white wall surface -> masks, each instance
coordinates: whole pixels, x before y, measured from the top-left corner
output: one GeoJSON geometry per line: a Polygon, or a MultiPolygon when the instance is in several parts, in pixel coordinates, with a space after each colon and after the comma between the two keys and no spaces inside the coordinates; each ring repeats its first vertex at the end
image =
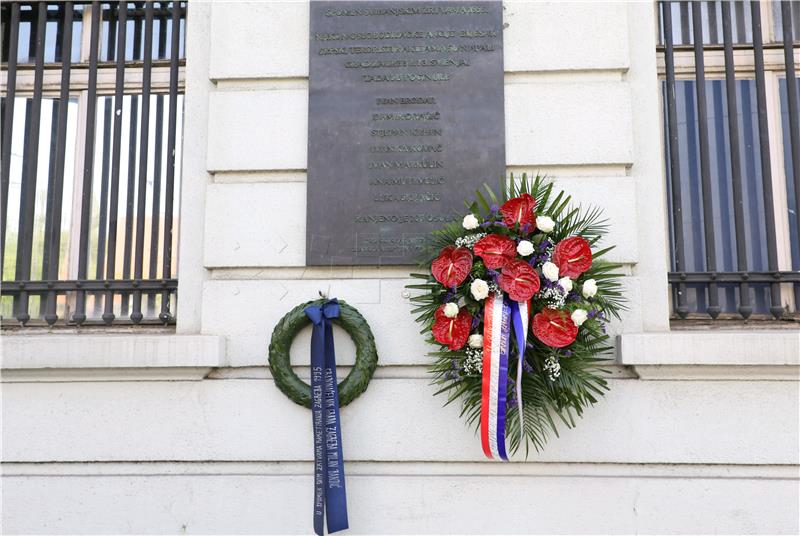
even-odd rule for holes
{"type": "MultiPolygon", "coordinates": [[[[794,332],[669,333],[666,276],[667,257],[659,98],[655,56],[654,4],[505,1],[506,137],[509,170],[549,173],[577,199],[601,205],[613,222],[608,241],[619,246],[612,255],[624,265],[630,309],[611,331],[622,336],[618,364],[610,367],[611,392],[572,429],[551,440],[545,451],[502,464],[484,460],[477,436],[460,421],[457,406],[443,408],[424,372],[427,350],[409,313],[407,269],[395,267],[304,268],[308,49],[308,5],[305,1],[193,2],[189,7],[180,243],[180,279],[177,336],[160,335],[164,340],[75,335],[3,338],[2,428],[3,466],[2,530],[8,534],[190,533],[203,534],[311,533],[312,486],[311,413],[287,400],[276,388],[265,366],[271,328],[288,310],[326,290],[356,306],[371,324],[381,358],[368,392],[342,410],[351,534],[442,534],[451,533],[669,534],[724,533],[797,534],[800,530],[800,430],[800,333],[794,332]]],[[[309,330],[303,331],[292,346],[292,362],[307,376],[309,330]]],[[[344,367],[352,362],[352,342],[337,332],[337,352],[344,367]]]]}

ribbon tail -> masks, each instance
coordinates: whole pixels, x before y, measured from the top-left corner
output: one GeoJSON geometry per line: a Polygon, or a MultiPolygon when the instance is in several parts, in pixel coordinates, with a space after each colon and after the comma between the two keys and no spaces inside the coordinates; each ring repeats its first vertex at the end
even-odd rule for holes
{"type": "Polygon", "coordinates": [[[527,331],[529,321],[530,311],[528,302],[511,302],[511,308],[512,320],[516,337],[518,353],[517,374],[516,372],[517,379],[515,384],[516,392],[520,438],[524,437],[524,421],[522,391],[522,374],[524,366],[524,357],[527,341],[527,331]]]}
{"type": "Polygon", "coordinates": [[[504,461],[508,461],[506,449],[507,392],[508,388],[508,371],[510,342],[511,320],[510,307],[507,300],[503,298],[501,310],[500,333],[500,343],[498,364],[497,399],[497,449],[499,457],[504,461]]]}
{"type": "Polygon", "coordinates": [[[325,348],[324,327],[314,324],[311,341],[311,383],[312,405],[312,419],[314,442],[314,513],[313,520],[314,532],[319,536],[323,536],[324,530],[325,493],[324,448],[323,384],[323,372],[325,364],[325,348]]]}
{"type": "Polygon", "coordinates": [[[347,529],[349,525],[348,520],[344,465],[342,446],[342,435],[340,421],[339,400],[332,323],[326,318],[325,323],[325,421],[326,467],[326,512],[328,533],[332,533],[347,529]]]}

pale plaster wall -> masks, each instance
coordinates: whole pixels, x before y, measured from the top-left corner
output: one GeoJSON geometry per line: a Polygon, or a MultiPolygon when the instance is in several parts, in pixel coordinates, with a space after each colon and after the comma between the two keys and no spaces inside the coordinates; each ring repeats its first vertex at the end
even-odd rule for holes
{"type": "MultiPolygon", "coordinates": [[[[505,3],[506,124],[509,171],[549,172],[579,200],[599,204],[613,221],[609,241],[618,245],[613,258],[624,263],[630,308],[611,331],[622,335],[617,365],[610,367],[612,391],[575,428],[552,440],[545,451],[508,465],[484,461],[476,436],[458,419],[458,407],[444,407],[425,377],[426,349],[408,312],[408,270],[396,267],[304,268],[308,5],[303,1],[191,2],[188,25],[177,336],[5,336],[3,342],[3,528],[6,533],[305,533],[311,532],[311,432],[309,412],[288,401],[274,386],[264,365],[271,328],[287,310],[325,290],[354,304],[371,323],[380,354],[380,366],[367,392],[342,412],[352,533],[798,533],[798,451],[800,336],[797,332],[669,333],[665,271],[667,265],[659,95],[655,63],[655,11],[652,3],[505,3]]],[[[307,375],[308,329],[294,343],[291,360],[307,375]]],[[[337,333],[337,351],[344,366],[352,363],[350,340],[337,333]]]]}

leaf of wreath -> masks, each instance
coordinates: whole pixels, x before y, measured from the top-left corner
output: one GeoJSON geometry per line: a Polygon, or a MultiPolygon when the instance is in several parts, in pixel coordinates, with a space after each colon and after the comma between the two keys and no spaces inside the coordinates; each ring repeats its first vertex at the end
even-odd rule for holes
{"type": "MultiPolygon", "coordinates": [[[[284,316],[274,328],[269,348],[269,365],[277,387],[294,402],[311,409],[311,387],[296,375],[290,365],[290,350],[292,342],[296,336],[303,328],[311,323],[305,314],[305,308],[311,305],[320,305],[326,300],[315,300],[298,305],[284,316]]],[[[366,390],[377,366],[378,356],[373,334],[367,322],[358,310],[339,299],[340,317],[332,321],[343,328],[351,337],[356,349],[355,363],[347,377],[338,384],[340,406],[346,406],[366,390]]]]}

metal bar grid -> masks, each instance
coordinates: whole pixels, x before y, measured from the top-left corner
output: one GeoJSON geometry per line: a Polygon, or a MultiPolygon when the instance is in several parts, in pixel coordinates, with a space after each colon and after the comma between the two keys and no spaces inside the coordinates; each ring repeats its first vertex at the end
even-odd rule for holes
{"type": "MultiPolygon", "coordinates": [[[[787,191],[794,191],[794,203],[800,207],[800,126],[798,118],[796,68],[794,62],[793,7],[789,1],[780,2],[781,19],[774,22],[782,31],[783,41],[765,43],[761,2],[660,1],[659,6],[661,42],[656,49],[665,56],[664,104],[671,233],[672,270],[668,274],[674,316],[682,319],[703,314],[712,320],[736,314],[741,319],[772,317],[779,320],[799,317],[800,304],[786,298],[787,289],[800,296],[800,265],[787,270],[786,256],[792,253],[785,234],[776,231],[785,209],[775,205],[781,199],[782,175],[773,169],[775,133],[774,97],[770,94],[777,78],[767,78],[764,62],[764,49],[782,49],[786,81],[788,100],[788,141],[784,151],[791,155],[791,168],[786,170],[787,191]],[[725,70],[723,103],[715,99],[715,110],[709,110],[707,89],[713,85],[720,94],[720,81],[710,82],[705,78],[705,52],[722,50],[725,70]],[[687,90],[682,101],[675,96],[679,91],[675,68],[675,53],[692,49],[694,57],[694,80],[682,80],[680,90],[687,90]],[[745,74],[737,78],[734,50],[746,50],[753,54],[754,91],[750,91],[745,74]],[[762,214],[760,230],[745,222],[755,214],[762,214]],[[742,117],[742,106],[751,104],[755,121],[742,117]],[[712,120],[714,129],[715,154],[708,145],[712,120]],[[690,236],[684,235],[688,224],[698,230],[690,236]],[[693,84],[694,101],[688,98],[688,84],[693,84]],[[687,299],[688,291],[696,293],[696,300],[687,299]]],[[[800,237],[800,220],[796,231],[800,237]]]]}
{"type": "Polygon", "coordinates": [[[132,325],[173,324],[177,284],[172,261],[176,178],[176,149],[179,145],[179,68],[184,65],[182,43],[187,2],[11,2],[1,5],[3,20],[2,59],[8,82],[0,117],[2,132],[0,177],[2,186],[1,243],[4,262],[12,246],[11,270],[3,270],[1,319],[3,328],[42,325],[132,325]],[[63,251],[62,216],[69,199],[64,193],[70,135],[79,138],[74,158],[78,167],[71,188],[75,192],[71,215],[74,232],[68,255],[63,251]],[[11,177],[11,139],[24,136],[21,176],[11,177]],[[149,87],[154,66],[169,65],[168,93],[149,87]],[[18,180],[19,221],[8,225],[9,184],[18,180]],[[98,90],[98,73],[103,69],[114,68],[113,97],[98,90]],[[124,87],[126,67],[142,71],[142,85],[139,91],[124,87]],[[44,99],[43,80],[46,70],[61,73],[56,94],[52,88],[44,99]],[[19,69],[29,69],[33,76],[32,89],[17,91],[19,69]],[[89,75],[78,90],[70,86],[77,65],[89,75]],[[20,23],[30,24],[29,41],[19,45],[20,23]],[[74,56],[79,26],[83,39],[81,57],[74,56]],[[15,130],[15,107],[18,122],[24,108],[24,132],[15,130]],[[44,214],[37,214],[37,196],[46,196],[44,214]],[[19,46],[28,47],[29,58],[19,58],[19,46]],[[46,170],[38,170],[40,159],[48,155],[46,170]],[[43,117],[50,127],[39,135],[43,117]],[[80,124],[76,126],[73,110],[78,109],[80,124]],[[130,143],[124,151],[125,130],[130,143]],[[143,311],[142,297],[148,302],[143,311]],[[118,257],[124,261],[118,270],[118,257]],[[123,187],[121,177],[129,180],[123,187]]]}

